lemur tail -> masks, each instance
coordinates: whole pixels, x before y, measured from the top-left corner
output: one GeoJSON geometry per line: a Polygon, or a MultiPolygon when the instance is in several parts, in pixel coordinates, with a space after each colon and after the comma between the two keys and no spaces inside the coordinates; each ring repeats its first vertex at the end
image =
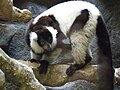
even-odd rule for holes
{"type": "Polygon", "coordinates": [[[113,86],[114,72],[112,64],[112,56],[110,43],[109,36],[108,34],[107,29],[103,20],[101,16],[98,17],[98,22],[96,32],[97,40],[98,38],[97,43],[99,48],[98,55],[99,53],[98,58],[98,62],[99,66],[98,71],[99,79],[98,86],[98,90],[113,90],[114,87],[113,86]]]}

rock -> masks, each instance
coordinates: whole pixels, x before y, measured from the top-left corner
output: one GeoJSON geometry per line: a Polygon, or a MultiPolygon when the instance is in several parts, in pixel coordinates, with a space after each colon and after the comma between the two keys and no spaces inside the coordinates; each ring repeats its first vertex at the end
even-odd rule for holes
{"type": "Polygon", "coordinates": [[[34,69],[33,67],[33,70],[35,74],[37,79],[44,85],[55,86],[59,86],[65,84],[67,81],[67,76],[65,72],[67,67],[69,66],[63,65],[51,65],[50,67],[49,65],[49,69],[47,73],[48,74],[43,75],[38,73],[39,72],[38,69],[34,69]]]}
{"type": "Polygon", "coordinates": [[[33,2],[38,4],[43,5],[47,7],[50,7],[59,3],[67,1],[71,1],[69,0],[48,0],[50,1],[46,0],[23,0],[17,1],[19,0],[14,0],[13,2],[15,6],[20,7],[22,6],[20,5],[24,5],[22,4],[29,2],[33,2]]]}
{"type": "Polygon", "coordinates": [[[15,31],[15,33],[14,37],[13,37],[11,42],[10,43],[10,44],[7,54],[13,58],[18,59],[29,60],[30,58],[29,48],[26,43],[25,40],[25,34],[26,24],[24,23],[17,23],[15,24],[6,24],[7,28],[9,28],[11,30],[15,31]]]}
{"type": "Polygon", "coordinates": [[[1,20],[14,21],[22,22],[26,22],[31,19],[32,15],[30,11],[26,9],[21,10],[13,6],[13,2],[12,1],[14,0],[0,0],[1,1],[0,6],[0,12],[3,12],[1,13],[0,14],[0,18],[1,20]]]}
{"type": "MultiPolygon", "coordinates": [[[[17,0],[18,4],[14,6],[18,6],[18,8],[22,9],[27,8],[32,14],[33,19],[35,17],[47,9],[48,8],[42,5],[39,5],[39,4],[28,1],[27,2],[23,1],[25,2],[21,2],[21,4],[20,4],[17,0]],[[19,3],[20,5],[18,5],[19,3]]],[[[16,3],[15,2],[15,4],[16,4],[16,3]]]]}
{"type": "Polygon", "coordinates": [[[5,86],[4,84],[5,88],[5,90],[19,90],[19,86],[15,84],[9,82],[5,82],[5,86]]]}
{"type": "Polygon", "coordinates": [[[84,80],[95,83],[98,81],[97,70],[97,66],[94,66],[88,65],[85,67],[75,72],[74,75],[70,76],[66,75],[66,69],[70,66],[66,64],[54,64],[49,66],[48,69],[47,73],[45,74],[40,74],[37,68],[39,65],[40,64],[34,63],[29,62],[31,61],[26,61],[20,60],[18,61],[32,68],[34,73],[36,77],[39,81],[40,82],[44,85],[53,86],[59,86],[63,85],[68,82],[79,80],[84,80]]]}
{"type": "Polygon", "coordinates": [[[0,48],[1,48],[6,52],[8,52],[9,46],[12,39],[15,34],[16,30],[15,32],[14,30],[9,28],[4,24],[0,24],[0,38],[1,36],[0,41],[0,48]]]}
{"type": "Polygon", "coordinates": [[[29,60],[30,58],[29,48],[26,43],[25,40],[25,34],[26,24],[24,23],[18,23],[14,24],[13,22],[13,24],[11,23],[1,22],[0,27],[0,47],[10,56],[16,59],[20,59],[29,60]]]}
{"type": "Polygon", "coordinates": [[[29,10],[25,9],[21,10],[18,8],[13,6],[12,19],[12,21],[22,22],[26,22],[30,20],[32,18],[32,14],[29,10]]]}
{"type": "Polygon", "coordinates": [[[4,72],[6,76],[6,80],[11,82],[15,84],[15,83],[20,86],[19,89],[20,90],[26,90],[26,88],[32,90],[46,90],[44,86],[38,82],[38,80],[46,85],[54,86],[63,85],[64,83],[63,90],[67,89],[68,90],[67,87],[69,86],[69,82],[68,84],[66,84],[65,83],[69,81],[74,81],[76,82],[71,82],[70,87],[74,89],[85,89],[89,90],[87,86],[88,84],[90,87],[94,87],[90,90],[94,90],[95,86],[93,83],[90,83],[86,81],[80,84],[81,81],[78,82],[74,80],[78,80],[82,79],[85,80],[85,78],[91,81],[92,79],[94,80],[98,80],[93,78],[96,77],[96,75],[94,73],[91,73],[96,71],[96,68],[91,66],[87,66],[84,68],[78,71],[72,76],[71,77],[67,76],[65,72],[69,65],[62,64],[60,65],[58,64],[54,65],[50,65],[48,70],[47,74],[39,74],[36,63],[32,63],[29,61],[21,61],[21,62],[9,57],[7,54],[0,49],[0,69],[4,72]],[[91,75],[92,74],[94,75],[94,77],[90,77],[91,75]],[[95,69],[95,71],[92,71],[92,69],[95,69]],[[33,68],[31,69],[31,68],[33,64],[33,68]],[[76,79],[76,75],[77,77],[76,79]],[[33,69],[33,72],[32,70],[33,69]]]}
{"type": "Polygon", "coordinates": [[[0,90],[4,90],[5,79],[5,75],[0,69],[0,90]]]}
{"type": "Polygon", "coordinates": [[[20,86],[19,90],[46,90],[46,88],[40,83],[39,83],[34,74],[32,69],[26,65],[21,63],[14,59],[9,57],[0,47],[0,69],[4,72],[6,77],[6,81],[9,81],[13,83],[18,85],[19,86],[20,86]]]}
{"type": "Polygon", "coordinates": [[[84,80],[77,80],[75,81],[66,83],[65,85],[58,87],[54,87],[46,86],[47,90],[97,90],[96,85],[92,83],[88,82],[84,80]]]}
{"type": "Polygon", "coordinates": [[[5,20],[11,21],[12,19],[12,14],[13,6],[13,2],[12,1],[14,0],[0,0],[0,12],[3,12],[1,13],[0,14],[0,19],[5,20]]]}
{"type": "Polygon", "coordinates": [[[49,0],[51,1],[45,0],[30,0],[32,1],[40,4],[45,6],[50,7],[59,3],[67,1],[71,1],[69,0],[49,0]]]}

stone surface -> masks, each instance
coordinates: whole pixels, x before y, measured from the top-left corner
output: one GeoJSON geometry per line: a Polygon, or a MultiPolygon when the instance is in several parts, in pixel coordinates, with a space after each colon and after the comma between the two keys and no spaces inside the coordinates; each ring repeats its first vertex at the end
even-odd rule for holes
{"type": "Polygon", "coordinates": [[[13,30],[13,28],[9,28],[6,24],[2,23],[4,24],[0,23],[0,48],[1,48],[6,52],[8,52],[9,47],[10,43],[16,32],[17,31],[13,30]]]}
{"type": "Polygon", "coordinates": [[[18,8],[13,6],[12,17],[12,21],[21,22],[25,22],[29,21],[32,17],[32,14],[29,10],[25,9],[21,10],[18,8]]]}
{"type": "Polygon", "coordinates": [[[22,4],[18,7],[21,9],[25,9],[25,8],[29,10],[32,14],[32,18],[36,17],[38,15],[47,9],[47,7],[42,5],[37,4],[39,3],[28,2],[25,2],[21,3],[22,4]]]}
{"type": "Polygon", "coordinates": [[[0,2],[0,12],[3,12],[1,13],[0,14],[0,19],[2,20],[13,21],[22,22],[26,22],[30,20],[32,15],[30,11],[26,9],[21,10],[13,6],[13,0],[0,0],[1,4],[0,2]]]}
{"type": "Polygon", "coordinates": [[[3,71],[0,70],[0,90],[4,90],[5,78],[5,73],[4,75],[3,71]]]}
{"type": "Polygon", "coordinates": [[[0,25],[0,47],[10,56],[17,59],[23,59],[25,60],[30,59],[29,49],[25,42],[25,35],[24,37],[26,25],[22,23],[16,23],[16,24],[1,22],[0,25]]]}
{"type": "Polygon", "coordinates": [[[46,0],[23,0],[17,1],[19,0],[14,0],[13,2],[15,6],[20,7],[21,7],[21,5],[25,4],[23,3],[32,2],[37,3],[41,5],[43,5],[47,7],[50,7],[56,4],[66,1],[71,1],[69,0],[48,0],[50,1],[46,0]]]}
{"type": "Polygon", "coordinates": [[[77,80],[73,82],[69,82],[62,86],[58,87],[52,87],[46,86],[47,90],[96,90],[96,88],[95,84],[88,82],[84,80],[77,80]]]}
{"type": "Polygon", "coordinates": [[[94,66],[88,65],[85,67],[75,72],[74,75],[70,76],[69,77],[66,73],[66,69],[70,66],[66,64],[60,64],[50,65],[48,68],[48,70],[46,74],[40,74],[37,68],[38,68],[39,64],[33,63],[29,62],[31,61],[26,61],[20,60],[18,61],[32,68],[34,73],[36,77],[39,81],[40,82],[44,85],[53,86],[58,86],[63,85],[68,82],[79,80],[84,80],[95,83],[98,81],[97,72],[97,66],[94,66]]]}
{"type": "Polygon", "coordinates": [[[13,7],[13,2],[12,1],[14,0],[0,0],[0,12],[3,12],[1,13],[0,14],[0,19],[5,20],[12,20],[12,12],[13,8],[12,5],[13,7]]]}
{"type": "Polygon", "coordinates": [[[9,81],[20,86],[19,89],[20,90],[46,90],[46,88],[40,83],[39,82],[36,78],[34,74],[32,69],[26,65],[21,63],[14,59],[10,57],[0,48],[0,68],[5,74],[6,81],[9,81]]]}
{"type": "Polygon", "coordinates": [[[29,60],[30,58],[29,48],[26,43],[25,40],[25,32],[26,24],[24,23],[17,23],[15,24],[7,24],[7,27],[10,29],[14,30],[16,32],[14,36],[15,37],[13,37],[8,50],[7,54],[13,58],[18,59],[29,60]]]}

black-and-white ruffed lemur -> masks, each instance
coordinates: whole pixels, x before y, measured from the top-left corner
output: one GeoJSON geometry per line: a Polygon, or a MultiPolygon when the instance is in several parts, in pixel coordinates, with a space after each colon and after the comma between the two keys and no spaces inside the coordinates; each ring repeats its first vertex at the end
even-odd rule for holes
{"type": "Polygon", "coordinates": [[[97,39],[97,43],[99,50],[97,60],[98,58],[99,67],[98,71],[100,83],[99,89],[102,90],[112,90],[113,88],[113,78],[114,74],[112,64],[112,59],[110,43],[108,33],[105,24],[101,15],[98,9],[92,4],[88,2],[82,1],[70,1],[62,3],[61,3],[54,6],[45,11],[39,15],[33,20],[31,22],[28,26],[26,34],[26,39],[27,43],[31,49],[30,54],[31,52],[31,60],[34,61],[38,62],[41,64],[39,68],[40,72],[41,73],[45,73],[47,72],[47,68],[50,62],[56,58],[52,58],[51,53],[55,52],[58,48],[60,48],[64,51],[67,44],[70,48],[69,49],[71,52],[73,59],[75,63],[71,65],[70,66],[66,71],[66,74],[70,76],[71,75],[77,70],[84,67],[87,64],[91,61],[92,55],[90,50],[89,45],[92,40],[94,35],[96,35],[97,39]]]}

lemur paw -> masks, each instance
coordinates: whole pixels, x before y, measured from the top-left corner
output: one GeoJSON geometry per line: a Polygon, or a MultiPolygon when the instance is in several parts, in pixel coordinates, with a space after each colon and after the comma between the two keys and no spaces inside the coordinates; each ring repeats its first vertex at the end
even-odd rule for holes
{"type": "Polygon", "coordinates": [[[68,76],[72,76],[75,72],[76,70],[80,70],[79,69],[84,67],[84,64],[73,64],[72,66],[71,64],[69,68],[67,68],[66,73],[68,76]]]}
{"type": "Polygon", "coordinates": [[[40,74],[46,74],[48,70],[49,62],[45,60],[41,60],[43,61],[40,61],[40,66],[38,68],[40,74]]]}
{"type": "Polygon", "coordinates": [[[68,68],[67,67],[66,73],[68,76],[72,76],[75,72],[76,71],[75,67],[71,66],[68,68]]]}
{"type": "Polygon", "coordinates": [[[31,63],[36,62],[34,63],[39,63],[39,61],[35,59],[31,59],[30,61],[31,63]]]}

